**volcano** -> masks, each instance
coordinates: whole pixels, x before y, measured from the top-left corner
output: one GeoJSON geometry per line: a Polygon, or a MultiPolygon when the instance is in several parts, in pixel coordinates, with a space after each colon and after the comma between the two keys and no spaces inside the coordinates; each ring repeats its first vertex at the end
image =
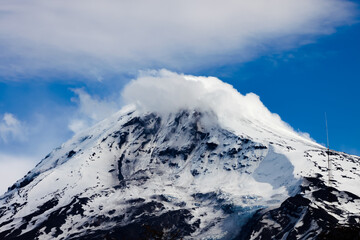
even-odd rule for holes
{"type": "Polygon", "coordinates": [[[25,176],[14,184],[0,199],[0,239],[258,239],[359,239],[360,227],[360,157],[327,149],[305,135],[295,131],[275,114],[270,113],[255,94],[242,95],[230,86],[215,78],[195,77],[161,71],[150,77],[140,78],[130,83],[123,92],[123,96],[130,103],[118,112],[88,129],[81,132],[46,156],[25,176]],[[328,154],[330,158],[330,170],[328,162],[328,154]]]}

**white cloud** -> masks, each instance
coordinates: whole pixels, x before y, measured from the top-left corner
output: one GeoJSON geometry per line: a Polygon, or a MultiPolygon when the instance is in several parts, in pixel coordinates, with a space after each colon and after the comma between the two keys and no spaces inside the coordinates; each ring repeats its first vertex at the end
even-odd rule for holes
{"type": "Polygon", "coordinates": [[[26,128],[23,123],[18,120],[13,114],[9,113],[5,113],[0,121],[0,140],[1,140],[6,143],[11,140],[19,141],[23,141],[26,137],[27,132],[26,128]]]}
{"type": "Polygon", "coordinates": [[[68,127],[72,132],[76,133],[85,129],[89,127],[90,125],[90,123],[87,123],[89,122],[83,119],[74,118],[76,119],[72,119],[69,124],[68,127]]]}
{"type": "Polygon", "coordinates": [[[0,47],[3,51],[0,55],[0,68],[3,75],[10,76],[19,76],[23,74],[46,74],[39,71],[44,69],[57,72],[69,72],[85,74],[101,81],[106,73],[118,71],[135,71],[139,69],[167,68],[183,71],[232,62],[242,62],[275,49],[282,50],[308,43],[317,36],[334,32],[335,28],[352,22],[357,6],[346,0],[222,0],[139,0],[127,1],[107,0],[103,1],[89,0],[63,1],[34,0],[30,2],[25,0],[3,0],[0,9],[0,47]]]}
{"type": "Polygon", "coordinates": [[[164,69],[159,71],[152,71],[142,72],[138,78],[126,85],[122,93],[122,96],[128,104],[134,103],[138,105],[138,108],[147,111],[163,113],[176,112],[182,109],[202,109],[215,111],[219,115],[226,112],[233,112],[239,118],[244,118],[254,120],[264,120],[269,119],[281,122],[278,115],[272,114],[262,103],[257,95],[253,93],[242,95],[235,89],[231,85],[224,82],[215,77],[206,77],[178,74],[164,69]],[[259,113],[262,116],[259,118],[259,113]]]}
{"type": "Polygon", "coordinates": [[[77,112],[75,113],[68,126],[70,130],[76,133],[89,127],[95,123],[109,116],[120,108],[118,103],[114,101],[107,99],[100,99],[90,95],[83,89],[73,89],[73,91],[77,96],[77,98],[73,98],[72,101],[76,102],[78,106],[77,107],[77,112]]]}
{"type": "MultiPolygon", "coordinates": [[[[122,96],[127,104],[136,104],[139,110],[147,112],[156,112],[160,114],[166,114],[178,111],[182,109],[198,109],[202,111],[211,111],[216,114],[221,124],[236,131],[251,127],[244,132],[251,135],[251,131],[257,128],[257,134],[263,130],[277,133],[285,136],[305,138],[311,140],[305,133],[298,134],[276,114],[270,112],[264,105],[256,94],[250,93],[243,95],[240,93],[229,84],[223,82],[217,78],[213,77],[200,77],[189,75],[179,74],[165,70],[143,72],[138,78],[131,81],[123,90],[122,96]]],[[[265,136],[267,134],[261,133],[265,136]]]]}

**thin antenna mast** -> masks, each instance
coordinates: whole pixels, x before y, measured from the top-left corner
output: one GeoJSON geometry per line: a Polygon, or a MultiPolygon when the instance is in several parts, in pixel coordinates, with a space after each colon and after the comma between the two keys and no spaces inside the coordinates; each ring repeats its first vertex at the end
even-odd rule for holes
{"type": "Polygon", "coordinates": [[[327,143],[327,147],[328,163],[328,183],[330,187],[331,185],[331,177],[332,179],[331,168],[330,156],[329,143],[329,138],[328,131],[327,116],[325,111],[325,119],[326,129],[327,143]]]}

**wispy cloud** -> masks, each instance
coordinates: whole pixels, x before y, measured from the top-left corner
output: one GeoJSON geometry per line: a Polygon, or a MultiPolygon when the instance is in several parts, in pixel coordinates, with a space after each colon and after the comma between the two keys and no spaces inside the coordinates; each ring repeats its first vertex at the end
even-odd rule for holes
{"type": "Polygon", "coordinates": [[[33,112],[25,119],[27,120],[17,118],[14,114],[6,113],[0,116],[0,154],[12,156],[15,154],[29,157],[38,161],[53,149],[72,136],[72,132],[67,129],[67,125],[73,115],[63,113],[68,113],[77,112],[76,107],[62,107],[51,105],[52,109],[42,109],[43,113],[33,112]]]}
{"type": "Polygon", "coordinates": [[[0,50],[0,74],[7,78],[34,75],[44,76],[51,72],[81,74],[99,80],[111,72],[128,72],[151,68],[166,68],[182,72],[201,67],[208,67],[212,65],[246,61],[269,51],[286,49],[305,44],[320,35],[332,33],[339,26],[351,23],[355,15],[356,5],[346,0],[248,0],[244,1],[232,0],[221,1],[217,0],[161,0],[149,1],[145,0],[123,1],[109,0],[101,1],[95,0],[55,1],[37,0],[30,1],[22,0],[3,0],[0,9],[0,50]]]}
{"type": "Polygon", "coordinates": [[[80,89],[73,89],[73,91],[77,96],[71,100],[77,104],[77,108],[75,113],[68,126],[70,130],[75,133],[85,129],[89,127],[95,123],[107,117],[118,110],[120,107],[120,101],[115,101],[108,99],[101,99],[95,96],[92,96],[83,89],[79,88],[80,89]]]}
{"type": "Polygon", "coordinates": [[[0,120],[0,141],[2,141],[6,143],[9,141],[21,141],[25,140],[27,134],[27,130],[24,124],[13,115],[13,114],[9,113],[5,113],[0,120]]]}

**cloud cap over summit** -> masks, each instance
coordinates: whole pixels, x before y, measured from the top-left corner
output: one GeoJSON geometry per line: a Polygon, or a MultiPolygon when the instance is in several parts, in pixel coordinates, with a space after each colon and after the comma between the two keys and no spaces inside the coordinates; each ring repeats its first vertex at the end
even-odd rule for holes
{"type": "MultiPolygon", "coordinates": [[[[184,109],[190,109],[202,111],[210,111],[215,113],[221,123],[228,128],[236,129],[240,129],[246,126],[250,126],[254,129],[263,127],[273,131],[280,131],[292,137],[299,137],[298,133],[293,130],[287,123],[283,122],[278,114],[271,113],[261,101],[259,96],[253,93],[243,95],[230,85],[215,77],[209,77],[180,74],[163,69],[158,71],[145,71],[140,73],[139,77],[127,84],[123,90],[122,95],[124,102],[130,104],[135,104],[137,109],[144,112],[155,112],[164,115],[177,112],[184,109]]],[[[310,138],[301,133],[302,137],[310,138]]]]}

